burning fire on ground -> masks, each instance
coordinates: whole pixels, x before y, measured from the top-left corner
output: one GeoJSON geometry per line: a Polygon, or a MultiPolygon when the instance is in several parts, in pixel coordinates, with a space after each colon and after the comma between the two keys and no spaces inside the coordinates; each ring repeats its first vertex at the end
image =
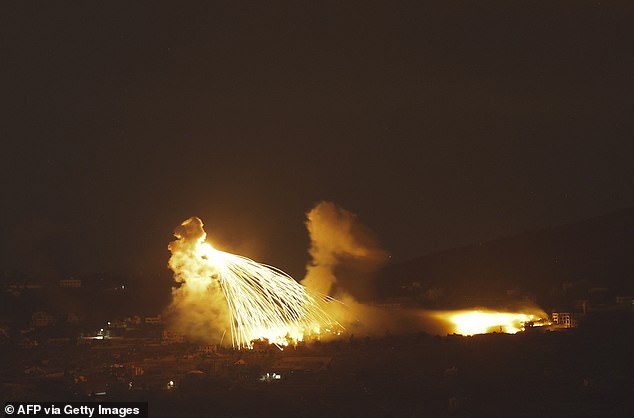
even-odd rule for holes
{"type": "Polygon", "coordinates": [[[482,334],[495,332],[513,334],[525,330],[527,326],[540,326],[549,324],[546,320],[547,316],[544,312],[527,313],[505,312],[500,312],[489,310],[478,309],[474,310],[443,311],[430,314],[434,317],[449,324],[450,332],[467,336],[478,334],[482,334]]]}

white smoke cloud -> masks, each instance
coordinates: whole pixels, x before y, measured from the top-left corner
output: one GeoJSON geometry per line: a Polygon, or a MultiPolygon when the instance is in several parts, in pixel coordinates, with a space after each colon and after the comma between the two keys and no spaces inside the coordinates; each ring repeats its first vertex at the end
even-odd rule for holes
{"type": "MultiPolygon", "coordinates": [[[[307,287],[323,294],[339,297],[351,291],[356,283],[347,283],[348,288],[345,292],[342,288],[334,289],[338,279],[336,273],[337,268],[346,264],[351,265],[364,265],[363,269],[353,272],[352,276],[365,276],[368,271],[375,271],[387,261],[388,253],[380,247],[373,233],[360,222],[356,215],[330,202],[322,201],[307,213],[306,225],[311,241],[309,252],[311,256],[311,261],[307,266],[307,275],[301,283],[307,287]]],[[[362,286],[369,283],[361,283],[362,286]]]]}
{"type": "Polygon", "coordinates": [[[372,274],[387,262],[388,252],[381,248],[374,234],[362,224],[356,215],[332,203],[323,201],[319,203],[307,213],[306,225],[311,241],[309,252],[312,258],[307,267],[307,275],[301,283],[312,290],[333,296],[343,304],[332,304],[327,311],[344,326],[349,334],[366,335],[380,335],[386,332],[403,332],[412,328],[412,323],[421,321],[413,313],[403,310],[388,310],[382,307],[358,302],[353,294],[366,294],[365,290],[372,287],[372,274]],[[339,271],[345,271],[345,281],[340,276],[339,271]]]}
{"type": "Polygon", "coordinates": [[[223,335],[229,328],[229,314],[226,301],[218,280],[213,279],[217,273],[212,265],[203,261],[195,252],[197,244],[204,242],[206,237],[202,221],[196,217],[191,217],[175,229],[174,235],[177,239],[169,244],[168,248],[172,254],[167,264],[174,272],[174,278],[178,285],[172,289],[172,302],[165,314],[168,323],[171,329],[182,332],[190,338],[204,342],[219,342],[223,335]]]}

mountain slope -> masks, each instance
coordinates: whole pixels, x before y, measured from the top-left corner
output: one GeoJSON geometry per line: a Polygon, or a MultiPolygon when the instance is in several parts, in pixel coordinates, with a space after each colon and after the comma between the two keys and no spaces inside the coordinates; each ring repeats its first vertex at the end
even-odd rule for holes
{"type": "Polygon", "coordinates": [[[377,286],[382,299],[398,297],[412,299],[426,306],[498,305],[527,296],[541,303],[551,303],[565,293],[570,297],[581,297],[591,288],[601,287],[614,294],[633,292],[634,274],[634,208],[627,208],[616,212],[567,225],[553,227],[529,232],[480,244],[453,249],[388,266],[382,273],[377,286]]]}

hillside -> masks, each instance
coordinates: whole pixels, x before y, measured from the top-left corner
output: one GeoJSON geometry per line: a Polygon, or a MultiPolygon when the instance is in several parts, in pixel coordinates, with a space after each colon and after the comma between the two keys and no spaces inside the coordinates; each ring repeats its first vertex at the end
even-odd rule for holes
{"type": "Polygon", "coordinates": [[[529,298],[545,306],[559,303],[577,298],[585,299],[590,294],[600,294],[607,298],[612,298],[616,295],[632,294],[634,279],[634,208],[627,208],[616,212],[570,224],[532,231],[484,243],[448,250],[388,266],[382,273],[377,285],[381,301],[398,299],[413,301],[424,306],[435,307],[453,307],[482,305],[491,306],[508,304],[513,301],[529,298]]]}

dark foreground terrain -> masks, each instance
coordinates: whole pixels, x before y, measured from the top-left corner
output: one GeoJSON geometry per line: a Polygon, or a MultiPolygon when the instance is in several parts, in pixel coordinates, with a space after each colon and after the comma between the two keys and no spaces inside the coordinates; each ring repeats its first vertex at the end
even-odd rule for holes
{"type": "Polygon", "coordinates": [[[124,353],[115,349],[78,347],[65,349],[38,347],[27,351],[3,347],[0,397],[4,400],[147,400],[151,417],[278,416],[362,416],[549,417],[634,417],[634,358],[632,354],[634,335],[631,315],[593,317],[579,328],[556,331],[533,330],[515,335],[492,334],[469,337],[453,336],[435,337],[424,334],[370,338],[353,337],[339,342],[309,344],[280,351],[276,349],[244,352],[226,351],[203,354],[186,345],[154,348],[139,348],[124,353]],[[145,368],[143,376],[130,377],[125,370],[132,363],[140,364],[145,368]],[[63,370],[58,376],[32,372],[55,366],[63,370]],[[279,374],[279,379],[261,379],[267,375],[279,374]],[[87,376],[87,382],[77,378],[80,372],[87,376]],[[168,380],[174,381],[174,388],[168,388],[168,380]],[[34,364],[42,367],[32,366],[26,374],[25,367],[34,364]]]}

